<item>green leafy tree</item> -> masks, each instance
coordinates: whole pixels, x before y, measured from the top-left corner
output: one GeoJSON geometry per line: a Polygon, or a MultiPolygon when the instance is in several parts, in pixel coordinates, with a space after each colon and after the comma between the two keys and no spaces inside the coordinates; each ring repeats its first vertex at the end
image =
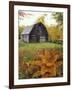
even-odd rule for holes
{"type": "Polygon", "coordinates": [[[21,32],[22,33],[24,29],[24,26],[19,26],[19,40],[21,36],[21,32]]]}
{"type": "Polygon", "coordinates": [[[59,12],[56,12],[52,14],[54,19],[55,19],[58,24],[59,25],[63,25],[63,13],[59,12]]]}

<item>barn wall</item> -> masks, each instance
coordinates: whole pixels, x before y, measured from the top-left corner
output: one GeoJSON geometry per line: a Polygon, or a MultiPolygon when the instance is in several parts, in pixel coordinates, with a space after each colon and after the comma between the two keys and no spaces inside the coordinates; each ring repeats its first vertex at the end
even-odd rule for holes
{"type": "Polygon", "coordinates": [[[23,34],[22,36],[22,40],[25,42],[29,42],[29,35],[23,34]]]}

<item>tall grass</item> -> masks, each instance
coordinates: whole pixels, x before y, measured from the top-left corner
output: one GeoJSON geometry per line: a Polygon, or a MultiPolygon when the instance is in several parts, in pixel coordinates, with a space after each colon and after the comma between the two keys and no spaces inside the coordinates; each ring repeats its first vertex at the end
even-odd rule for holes
{"type": "Polygon", "coordinates": [[[22,41],[23,42],[19,42],[19,48],[22,49],[26,50],[27,52],[27,50],[31,51],[35,51],[41,49],[62,49],[63,46],[60,44],[52,43],[48,42],[40,43],[25,43],[22,41]]]}

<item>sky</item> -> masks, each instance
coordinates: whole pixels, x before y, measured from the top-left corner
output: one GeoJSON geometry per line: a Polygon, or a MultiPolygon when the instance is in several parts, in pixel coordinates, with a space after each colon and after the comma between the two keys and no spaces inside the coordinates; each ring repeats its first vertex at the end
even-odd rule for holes
{"type": "Polygon", "coordinates": [[[18,20],[19,20],[19,26],[25,25],[24,26],[29,26],[35,24],[38,18],[42,16],[44,16],[44,22],[50,26],[50,25],[57,25],[57,24],[51,13],[52,14],[53,12],[34,12],[34,11],[22,11],[22,10],[20,10],[18,11],[18,20]],[[45,16],[44,15],[45,15],[45,16]]]}

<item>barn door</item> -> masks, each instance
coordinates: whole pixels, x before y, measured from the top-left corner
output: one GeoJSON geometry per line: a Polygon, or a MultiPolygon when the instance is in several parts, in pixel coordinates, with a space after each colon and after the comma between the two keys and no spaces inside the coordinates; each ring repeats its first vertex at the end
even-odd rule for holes
{"type": "Polygon", "coordinates": [[[46,37],[44,36],[40,36],[40,42],[45,42],[46,41],[46,37]]]}
{"type": "Polygon", "coordinates": [[[38,34],[36,37],[36,41],[39,42],[40,42],[40,36],[38,34]]]}

